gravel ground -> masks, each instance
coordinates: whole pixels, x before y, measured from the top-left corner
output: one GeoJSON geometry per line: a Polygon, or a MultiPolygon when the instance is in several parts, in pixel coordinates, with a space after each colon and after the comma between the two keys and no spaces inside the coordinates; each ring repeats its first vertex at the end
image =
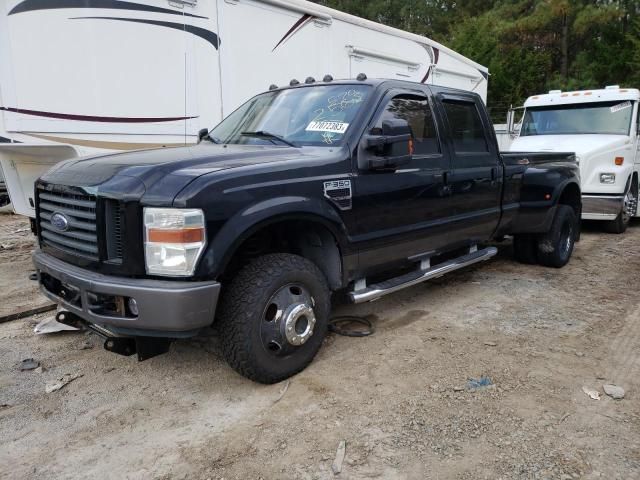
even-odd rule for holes
{"type": "MultiPolygon", "coordinates": [[[[361,306],[336,306],[335,313],[368,316],[378,328],[374,336],[360,339],[330,336],[312,366],[288,382],[270,386],[257,385],[237,375],[224,362],[213,334],[174,343],[170,353],[142,363],[104,351],[98,338],[83,332],[35,336],[31,330],[40,317],[0,324],[0,479],[104,478],[159,479],[423,479],[427,478],[490,479],[640,478],[640,302],[636,292],[640,269],[640,223],[636,220],[628,232],[620,236],[601,233],[589,224],[570,264],[561,271],[512,262],[508,242],[496,259],[361,306]],[[339,476],[330,471],[339,442],[346,441],[346,456],[339,476]],[[610,382],[625,388],[625,399],[614,400],[603,393],[602,386],[610,382]],[[67,374],[79,377],[56,392],[46,393],[45,386],[67,374]],[[31,357],[42,363],[42,371],[19,371],[19,361],[31,357]],[[467,390],[469,378],[490,377],[492,386],[467,390]],[[582,388],[598,389],[601,399],[593,401],[582,388]]],[[[0,244],[23,241],[16,252],[0,251],[1,308],[20,307],[26,302],[45,302],[23,281],[24,295],[7,286],[27,276],[30,266],[22,232],[10,233],[27,225],[16,217],[0,216],[0,244]]]]}

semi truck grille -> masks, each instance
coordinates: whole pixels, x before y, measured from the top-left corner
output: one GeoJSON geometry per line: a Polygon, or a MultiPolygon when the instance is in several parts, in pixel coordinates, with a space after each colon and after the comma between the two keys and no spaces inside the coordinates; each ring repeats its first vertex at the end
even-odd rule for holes
{"type": "Polygon", "coordinates": [[[38,196],[39,206],[39,231],[43,243],[49,246],[71,254],[78,255],[95,261],[99,260],[99,253],[96,224],[96,200],[94,196],[86,195],[40,191],[38,196]]]}

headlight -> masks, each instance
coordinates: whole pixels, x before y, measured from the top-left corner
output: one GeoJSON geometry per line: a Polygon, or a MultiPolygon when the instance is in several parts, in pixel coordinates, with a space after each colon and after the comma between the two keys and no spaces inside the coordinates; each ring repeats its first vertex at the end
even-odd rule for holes
{"type": "Polygon", "coordinates": [[[144,208],[145,250],[146,271],[150,274],[169,276],[192,276],[206,243],[206,236],[204,215],[201,209],[153,208],[144,208]]]}
{"type": "Polygon", "coordinates": [[[604,173],[600,174],[600,182],[604,184],[613,184],[615,183],[616,175],[613,173],[604,173]]]}

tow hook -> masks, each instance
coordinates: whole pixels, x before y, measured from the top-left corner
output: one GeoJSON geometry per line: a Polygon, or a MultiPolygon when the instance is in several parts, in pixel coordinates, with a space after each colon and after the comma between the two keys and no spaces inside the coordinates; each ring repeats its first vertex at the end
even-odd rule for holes
{"type": "Polygon", "coordinates": [[[60,311],[55,315],[58,322],[78,328],[86,328],[104,339],[104,348],[108,351],[125,356],[137,355],[140,362],[168,352],[172,339],[168,338],[140,336],[120,336],[103,327],[89,323],[80,317],[69,311],[60,311]]]}

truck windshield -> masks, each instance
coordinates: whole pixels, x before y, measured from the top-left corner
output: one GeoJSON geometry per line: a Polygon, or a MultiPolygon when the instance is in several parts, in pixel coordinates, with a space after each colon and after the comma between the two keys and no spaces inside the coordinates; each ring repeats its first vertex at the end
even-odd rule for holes
{"type": "Polygon", "coordinates": [[[598,134],[623,135],[628,135],[630,130],[633,107],[632,101],[614,101],[583,104],[561,105],[527,108],[523,121],[520,136],[549,135],[598,134]]]}
{"type": "Polygon", "coordinates": [[[366,85],[326,85],[282,90],[264,93],[251,99],[230,115],[210,132],[210,136],[214,142],[229,144],[245,144],[262,145],[266,144],[304,146],[337,146],[343,142],[345,135],[369,93],[371,87],[366,85]]]}

